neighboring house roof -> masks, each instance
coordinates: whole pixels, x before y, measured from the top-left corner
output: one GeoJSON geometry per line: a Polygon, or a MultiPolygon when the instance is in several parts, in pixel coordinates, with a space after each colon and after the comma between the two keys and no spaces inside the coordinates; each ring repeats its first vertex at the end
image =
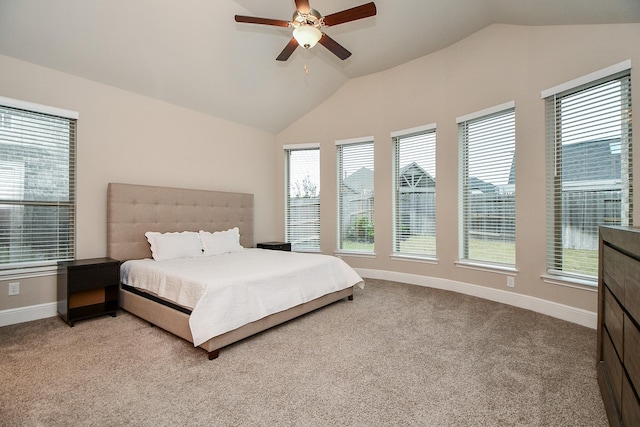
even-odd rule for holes
{"type": "MultiPolygon", "coordinates": [[[[563,182],[608,180],[620,179],[621,173],[620,138],[609,138],[611,139],[592,140],[563,145],[562,150],[563,182]]],[[[515,184],[515,155],[511,165],[508,184],[515,184]]]]}
{"type": "Polygon", "coordinates": [[[365,167],[361,167],[361,168],[351,174],[347,176],[343,179],[343,185],[345,186],[357,194],[363,194],[365,190],[369,190],[373,189],[374,181],[374,171],[369,169],[365,167]]]}
{"type": "Polygon", "coordinates": [[[563,182],[580,181],[591,181],[620,179],[621,175],[620,137],[611,139],[593,140],[570,144],[562,145],[562,160],[563,182]]]}
{"type": "MultiPolygon", "coordinates": [[[[588,181],[620,179],[621,173],[620,139],[615,137],[610,139],[595,140],[563,145],[562,149],[563,173],[563,181],[567,182],[574,181],[588,181]]],[[[417,163],[413,162],[400,169],[400,187],[407,188],[426,188],[435,187],[435,180],[421,167],[417,163]]],[[[363,194],[365,190],[373,189],[374,175],[373,170],[363,167],[344,178],[343,184],[357,194],[363,194]]],[[[497,191],[497,186],[470,175],[468,182],[468,187],[471,192],[493,193],[497,191]]],[[[515,155],[508,179],[509,184],[515,184],[515,155]]]]}
{"type": "Polygon", "coordinates": [[[435,181],[431,175],[415,162],[413,162],[400,169],[399,173],[400,177],[399,184],[401,188],[428,188],[435,187],[435,181]]]}
{"type": "Polygon", "coordinates": [[[497,188],[496,186],[473,176],[468,177],[468,188],[470,192],[491,193],[495,193],[497,188]]]}

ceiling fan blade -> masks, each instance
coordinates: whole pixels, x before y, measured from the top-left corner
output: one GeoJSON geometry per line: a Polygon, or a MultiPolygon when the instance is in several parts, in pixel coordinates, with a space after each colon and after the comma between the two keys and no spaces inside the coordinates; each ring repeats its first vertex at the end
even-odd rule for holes
{"type": "Polygon", "coordinates": [[[342,60],[344,60],[351,56],[351,53],[333,39],[327,35],[323,33],[321,39],[320,37],[319,43],[321,44],[337,56],[342,60]]]}
{"type": "Polygon", "coordinates": [[[323,21],[326,26],[332,26],[368,17],[375,16],[377,12],[374,2],[370,2],[362,5],[325,16],[323,21]]]}
{"type": "Polygon", "coordinates": [[[290,23],[288,21],[265,18],[253,17],[239,15],[235,15],[235,21],[240,23],[244,23],[259,24],[277,26],[284,27],[288,27],[290,23]]]}
{"type": "Polygon", "coordinates": [[[299,12],[304,13],[309,13],[311,9],[308,0],[295,0],[296,8],[299,12]]]}
{"type": "Polygon", "coordinates": [[[279,55],[276,59],[278,61],[287,61],[288,59],[295,50],[299,45],[296,39],[292,38],[279,55]]]}

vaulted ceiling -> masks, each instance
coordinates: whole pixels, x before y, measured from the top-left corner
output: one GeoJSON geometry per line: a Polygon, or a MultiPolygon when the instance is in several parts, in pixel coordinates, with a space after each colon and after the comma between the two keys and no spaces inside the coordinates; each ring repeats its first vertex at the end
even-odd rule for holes
{"type": "MultiPolygon", "coordinates": [[[[325,32],[354,54],[344,62],[319,45],[307,51],[298,47],[287,63],[274,60],[292,36],[289,28],[235,23],[235,14],[290,20],[295,8],[293,0],[0,0],[0,54],[9,56],[274,133],[278,133],[329,97],[349,79],[387,69],[444,48],[491,24],[498,23],[520,25],[566,25],[640,22],[640,0],[375,0],[377,16],[326,28],[325,32]]],[[[369,0],[310,0],[310,6],[325,15],[363,4],[369,0]]]]}

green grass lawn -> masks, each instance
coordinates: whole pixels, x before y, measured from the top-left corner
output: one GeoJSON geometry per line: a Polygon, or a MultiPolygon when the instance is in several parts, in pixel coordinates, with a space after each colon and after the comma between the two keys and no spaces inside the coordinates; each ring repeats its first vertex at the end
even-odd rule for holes
{"type": "Polygon", "coordinates": [[[346,240],[343,241],[343,245],[342,249],[352,251],[373,252],[374,250],[374,243],[359,242],[346,240]]]}
{"type": "MultiPolygon", "coordinates": [[[[516,264],[516,258],[515,243],[478,239],[471,239],[469,250],[469,259],[473,260],[499,263],[504,264],[516,264]]],[[[598,261],[598,251],[582,249],[563,249],[563,256],[564,266],[563,271],[597,277],[598,261]]],[[[435,251],[435,236],[414,236],[400,243],[400,252],[409,254],[422,255],[433,255],[435,251]]],[[[345,241],[343,249],[356,251],[373,252],[375,246],[371,243],[345,241]]]]}
{"type": "Polygon", "coordinates": [[[597,277],[598,273],[598,250],[576,249],[563,249],[563,256],[564,266],[563,270],[567,272],[587,275],[597,277]]]}

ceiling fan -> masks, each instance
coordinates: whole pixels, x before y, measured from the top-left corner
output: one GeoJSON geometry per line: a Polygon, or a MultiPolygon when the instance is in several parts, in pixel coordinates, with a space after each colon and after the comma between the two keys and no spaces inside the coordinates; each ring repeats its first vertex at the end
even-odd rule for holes
{"type": "Polygon", "coordinates": [[[330,37],[321,31],[321,27],[328,27],[376,15],[376,5],[372,2],[331,14],[324,17],[316,10],[310,8],[308,0],[295,0],[296,8],[291,21],[235,15],[235,21],[241,23],[259,24],[293,28],[293,37],[275,60],[286,61],[299,45],[309,50],[318,42],[341,59],[344,60],[351,56],[350,52],[330,37]]]}

